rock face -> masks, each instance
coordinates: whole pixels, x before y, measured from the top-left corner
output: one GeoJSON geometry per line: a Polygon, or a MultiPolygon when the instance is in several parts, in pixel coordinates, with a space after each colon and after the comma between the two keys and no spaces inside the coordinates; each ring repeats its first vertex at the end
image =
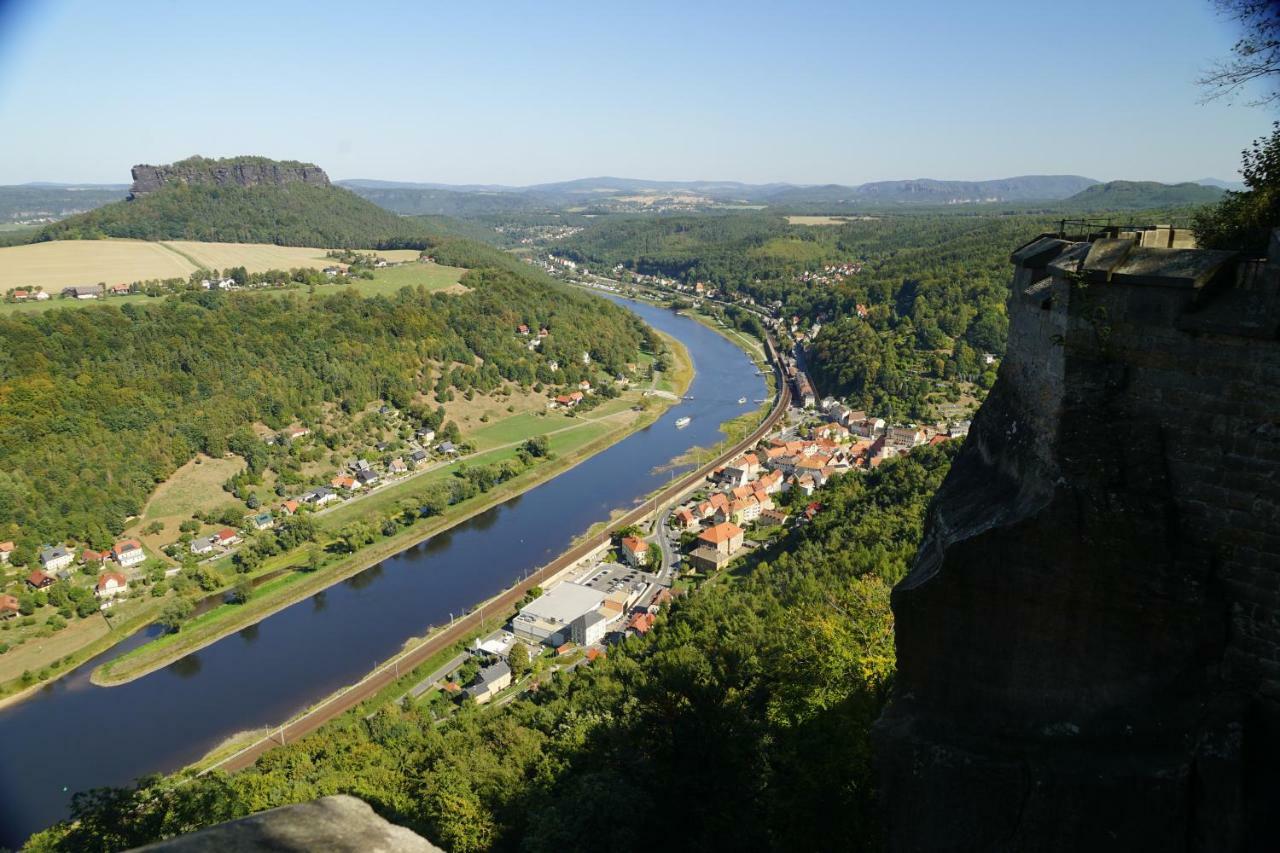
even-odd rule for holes
{"type": "Polygon", "coordinates": [[[1280,461],[1280,240],[1274,235],[1270,261],[1242,261],[1226,253],[1186,249],[1184,234],[1162,231],[1040,237],[1015,252],[1009,354],[957,460],[930,507],[925,536],[913,569],[893,593],[899,668],[894,697],[875,730],[890,850],[1275,850],[1280,792],[1280,461]]]}
{"type": "Polygon", "coordinates": [[[352,796],[336,795],[297,805],[281,807],[137,849],[170,853],[300,853],[315,851],[331,851],[335,853],[441,853],[440,849],[409,830],[390,823],[379,816],[364,802],[352,796]]]}
{"type": "Polygon", "coordinates": [[[132,169],[133,183],[129,199],[135,198],[173,184],[194,185],[235,186],[280,185],[292,183],[302,183],[318,186],[330,186],[330,181],[326,173],[316,165],[292,161],[277,161],[256,157],[242,157],[222,159],[211,159],[193,157],[167,166],[135,165],[132,169]]]}

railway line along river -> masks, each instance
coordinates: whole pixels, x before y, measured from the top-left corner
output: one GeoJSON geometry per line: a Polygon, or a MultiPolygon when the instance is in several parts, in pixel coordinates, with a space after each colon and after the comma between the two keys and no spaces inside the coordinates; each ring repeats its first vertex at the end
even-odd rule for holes
{"type": "Polygon", "coordinates": [[[359,677],[401,648],[404,641],[488,598],[567,549],[574,538],[615,509],[628,508],[672,477],[668,463],[694,446],[712,446],[722,438],[718,425],[745,412],[738,400],[763,398],[768,390],[746,353],[696,321],[650,305],[615,299],[688,347],[696,372],[687,399],[669,409],[657,421],[545,483],[288,608],[142,678],[114,687],[95,687],[88,679],[93,668],[149,639],[144,631],[42,689],[25,701],[0,710],[0,847],[18,847],[29,834],[67,816],[72,793],[94,787],[127,784],[144,774],[173,771],[196,760],[230,734],[276,724],[359,677]],[[677,430],[675,420],[689,416],[689,426],[677,430]]]}

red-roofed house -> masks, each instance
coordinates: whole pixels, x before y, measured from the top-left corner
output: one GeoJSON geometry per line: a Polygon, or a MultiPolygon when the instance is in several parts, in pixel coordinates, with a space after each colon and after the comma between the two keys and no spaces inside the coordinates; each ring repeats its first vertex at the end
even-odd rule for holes
{"type": "Polygon", "coordinates": [[[105,572],[100,575],[95,590],[95,594],[98,598],[107,599],[112,599],[119,595],[127,593],[128,587],[127,578],[120,572],[105,572]]]}
{"type": "Polygon", "coordinates": [[[111,550],[112,558],[122,567],[126,568],[145,561],[146,557],[141,545],[137,540],[130,539],[117,543],[111,550]]]}
{"type": "Polygon", "coordinates": [[[589,648],[586,653],[586,658],[588,662],[593,662],[599,658],[608,656],[604,651],[594,648],[589,648]]]}
{"type": "Polygon", "coordinates": [[[15,548],[14,542],[10,541],[0,542],[0,564],[8,564],[15,548]]]}
{"type": "Polygon", "coordinates": [[[698,522],[690,509],[682,507],[673,513],[672,518],[674,525],[681,530],[688,530],[698,522]]]}
{"type": "Polygon", "coordinates": [[[626,631],[641,635],[647,634],[654,624],[655,616],[647,612],[642,612],[633,614],[626,627],[626,631]]]}
{"type": "Polygon", "coordinates": [[[293,515],[297,512],[299,505],[297,501],[293,500],[287,500],[282,503],[282,507],[289,515],[293,515]]]}
{"type": "Polygon", "coordinates": [[[339,475],[332,478],[330,485],[333,488],[338,489],[355,490],[360,488],[360,484],[352,477],[347,475],[339,475]]]}
{"type": "Polygon", "coordinates": [[[215,543],[223,547],[227,547],[241,541],[241,538],[235,530],[230,528],[224,528],[216,533],[213,537],[215,543]]]}
{"type": "Polygon", "coordinates": [[[81,558],[84,563],[88,565],[92,565],[102,563],[110,556],[110,552],[102,552],[86,548],[82,552],[81,558]]]}
{"type": "Polygon", "coordinates": [[[20,609],[18,600],[15,596],[4,594],[0,594],[0,620],[12,618],[19,615],[20,609]]]}
{"type": "Polygon", "coordinates": [[[44,589],[50,586],[55,582],[53,578],[36,569],[30,573],[25,580],[27,584],[36,590],[44,589]]]}
{"type": "Polygon", "coordinates": [[[634,536],[627,536],[622,538],[621,543],[622,552],[630,566],[639,567],[647,565],[649,549],[648,543],[634,536]]]}

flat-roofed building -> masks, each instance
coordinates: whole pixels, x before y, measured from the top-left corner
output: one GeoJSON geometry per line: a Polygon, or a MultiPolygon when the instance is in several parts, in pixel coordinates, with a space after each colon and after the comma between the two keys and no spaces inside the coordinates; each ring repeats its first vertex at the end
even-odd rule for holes
{"type": "Polygon", "coordinates": [[[606,596],[603,591],[570,582],[565,582],[557,585],[534,601],[524,606],[512,621],[513,632],[523,639],[558,646],[570,638],[571,624],[580,617],[599,608],[606,596]]]}

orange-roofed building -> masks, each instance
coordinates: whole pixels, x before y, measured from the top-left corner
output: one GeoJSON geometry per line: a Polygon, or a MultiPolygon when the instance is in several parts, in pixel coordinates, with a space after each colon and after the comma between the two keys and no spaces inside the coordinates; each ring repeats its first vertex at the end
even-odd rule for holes
{"type": "Polygon", "coordinates": [[[646,612],[633,614],[627,625],[627,629],[641,635],[647,634],[654,624],[655,619],[654,615],[646,612]]]}
{"type": "Polygon", "coordinates": [[[99,577],[95,589],[95,595],[99,598],[110,599],[127,592],[128,588],[127,578],[120,572],[104,572],[99,577]]]}
{"type": "Polygon", "coordinates": [[[621,547],[623,554],[629,565],[639,567],[647,564],[649,549],[648,543],[643,540],[633,536],[626,536],[621,539],[621,547]]]}
{"type": "Polygon", "coordinates": [[[724,554],[731,554],[735,552],[741,547],[744,536],[744,530],[736,524],[728,522],[715,525],[699,534],[698,541],[704,545],[724,554]]]}

